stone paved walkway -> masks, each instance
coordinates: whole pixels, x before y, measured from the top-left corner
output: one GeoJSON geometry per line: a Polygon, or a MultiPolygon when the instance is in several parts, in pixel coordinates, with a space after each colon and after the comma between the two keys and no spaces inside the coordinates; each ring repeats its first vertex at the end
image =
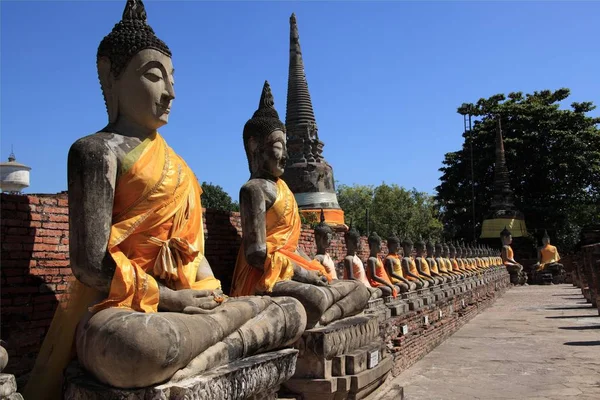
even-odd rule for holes
{"type": "Polygon", "coordinates": [[[405,400],[521,399],[538,400],[556,399],[600,400],[600,318],[597,310],[586,303],[578,288],[565,284],[552,286],[532,286],[511,288],[491,307],[464,326],[445,342],[395,379],[392,383],[404,386],[405,400]]]}

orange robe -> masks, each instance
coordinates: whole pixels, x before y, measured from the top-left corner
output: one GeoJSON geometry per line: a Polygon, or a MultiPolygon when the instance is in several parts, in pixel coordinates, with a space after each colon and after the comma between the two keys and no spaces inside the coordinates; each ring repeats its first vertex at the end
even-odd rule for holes
{"type": "Polygon", "coordinates": [[[514,259],[514,253],[511,247],[512,246],[506,246],[506,260],[503,256],[503,264],[506,265],[509,263],[511,263],[511,264],[513,263],[507,260],[512,259],[514,259]]]}
{"type": "MultiPolygon", "coordinates": [[[[393,285],[391,280],[389,276],[385,270],[383,263],[378,257],[377,262],[375,269],[375,275],[379,278],[383,280],[394,288],[392,293],[393,297],[397,297],[397,290],[393,285]]],[[[379,287],[384,285],[379,282],[377,282],[371,274],[370,268],[366,268],[367,276],[372,287],[379,287]]]]}
{"type": "Polygon", "coordinates": [[[549,244],[540,249],[541,257],[540,264],[537,270],[543,270],[548,264],[556,263],[560,260],[560,256],[556,247],[550,244],[549,244]]]}
{"type": "MultiPolygon", "coordinates": [[[[386,256],[386,260],[389,259],[392,263],[392,267],[393,273],[402,277],[404,277],[404,275],[402,269],[401,262],[400,258],[398,254],[389,254],[386,256]]],[[[390,276],[391,281],[394,283],[403,283],[400,280],[392,276],[390,276]]]]}
{"type": "Polygon", "coordinates": [[[286,184],[281,178],[276,181],[277,189],[277,194],[275,202],[266,212],[266,238],[267,256],[262,270],[252,267],[246,260],[244,252],[244,243],[240,247],[234,272],[231,292],[232,296],[239,296],[252,295],[256,293],[268,293],[272,291],[275,284],[280,281],[290,280],[293,276],[293,263],[308,270],[319,272],[332,281],[332,277],[328,275],[326,269],[316,260],[309,261],[296,253],[301,231],[301,222],[297,204],[293,194],[286,184]]]}
{"type": "MultiPolygon", "coordinates": [[[[156,312],[159,296],[156,278],[162,278],[166,285],[174,289],[190,288],[211,290],[220,288],[220,282],[212,276],[196,281],[197,268],[203,256],[204,246],[202,211],[200,200],[201,189],[193,173],[182,159],[170,148],[159,134],[155,133],[133,149],[123,160],[121,170],[116,183],[111,230],[107,250],[116,262],[116,268],[108,297],[93,307],[92,311],[113,307],[127,308],[143,312],[156,312]]],[[[53,399],[62,398],[60,394],[63,370],[75,355],[74,337],[77,325],[88,310],[88,306],[100,295],[98,291],[77,281],[70,283],[68,300],[59,304],[37,358],[24,394],[27,399],[53,399]]]]}

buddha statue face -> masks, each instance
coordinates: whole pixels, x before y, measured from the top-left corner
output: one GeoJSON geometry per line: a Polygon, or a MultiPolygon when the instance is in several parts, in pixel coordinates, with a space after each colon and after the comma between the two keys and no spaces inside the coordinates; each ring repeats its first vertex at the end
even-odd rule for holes
{"type": "Polygon", "coordinates": [[[426,251],[425,246],[417,242],[416,246],[415,244],[416,253],[417,257],[423,257],[426,255],[426,251]]]}
{"type": "Polygon", "coordinates": [[[400,246],[400,244],[398,240],[396,240],[388,239],[388,250],[390,254],[397,254],[399,250],[400,246]]]}
{"type": "Polygon", "coordinates": [[[512,235],[510,234],[506,235],[501,236],[501,240],[503,245],[507,246],[511,244],[512,242],[512,235]]]}
{"type": "Polygon", "coordinates": [[[360,251],[361,247],[361,245],[360,234],[355,229],[351,228],[350,230],[346,232],[344,236],[347,249],[350,254],[360,251]]]}
{"type": "Polygon", "coordinates": [[[330,247],[333,236],[333,232],[328,225],[323,224],[316,227],[314,231],[315,241],[317,248],[319,254],[324,254],[325,251],[330,247]]]}
{"type": "Polygon", "coordinates": [[[174,71],[171,58],[163,53],[154,49],[144,49],[133,56],[119,77],[115,77],[111,72],[111,62],[106,56],[98,59],[98,71],[108,109],[110,122],[117,125],[123,123],[131,127],[136,127],[153,131],[168,123],[168,120],[172,102],[175,97],[173,75],[174,71]]]}
{"type": "Polygon", "coordinates": [[[450,258],[455,258],[456,256],[456,248],[453,246],[449,246],[449,254],[450,258]]]}
{"type": "Polygon", "coordinates": [[[413,244],[412,242],[408,240],[404,240],[402,244],[403,251],[404,257],[409,257],[412,253],[413,248],[413,244]]]}
{"type": "Polygon", "coordinates": [[[381,239],[376,233],[372,233],[368,238],[368,243],[372,254],[381,252],[381,239]]]}
{"type": "Polygon", "coordinates": [[[429,257],[433,256],[434,252],[434,245],[432,242],[428,241],[426,244],[426,248],[427,256],[429,257]]]}
{"type": "Polygon", "coordinates": [[[284,172],[287,159],[286,136],[282,130],[275,130],[261,140],[260,138],[251,137],[249,141],[251,173],[253,177],[265,177],[279,178],[284,172]]]}

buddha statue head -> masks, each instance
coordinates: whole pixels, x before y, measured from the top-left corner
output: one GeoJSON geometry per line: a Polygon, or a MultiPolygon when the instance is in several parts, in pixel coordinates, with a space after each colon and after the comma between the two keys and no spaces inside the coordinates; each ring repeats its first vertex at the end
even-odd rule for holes
{"type": "Polygon", "coordinates": [[[461,244],[457,242],[455,246],[456,250],[456,258],[461,258],[463,257],[463,253],[462,249],[461,244]]]}
{"type": "Polygon", "coordinates": [[[449,247],[444,241],[442,244],[442,257],[447,258],[449,257],[449,247]]]}
{"type": "Polygon", "coordinates": [[[426,247],[425,243],[422,238],[423,237],[419,237],[419,238],[415,243],[416,256],[419,257],[425,257],[426,253],[426,247]]]}
{"type": "Polygon", "coordinates": [[[456,258],[457,253],[456,248],[452,242],[451,241],[448,247],[449,247],[449,257],[452,258],[456,258]]]}
{"type": "Polygon", "coordinates": [[[351,219],[349,230],[344,234],[345,242],[348,254],[352,255],[361,250],[361,246],[360,233],[356,229],[356,228],[352,226],[352,221],[351,219]]]}
{"type": "Polygon", "coordinates": [[[542,238],[542,242],[543,246],[546,246],[550,244],[550,237],[547,231],[548,230],[544,230],[544,236],[542,238]]]}
{"type": "Polygon", "coordinates": [[[275,180],[281,176],[284,172],[287,159],[287,153],[285,127],[274,107],[274,100],[269,83],[265,81],[263,87],[258,108],[244,126],[243,133],[243,138],[244,148],[247,156],[251,178],[263,178],[275,180]]]}
{"type": "Polygon", "coordinates": [[[317,254],[325,254],[327,250],[330,246],[333,236],[333,231],[329,225],[325,223],[325,218],[323,209],[321,209],[321,219],[319,224],[315,227],[314,232],[315,241],[317,249],[317,254]]]}
{"type": "Polygon", "coordinates": [[[435,244],[429,239],[426,244],[427,257],[433,257],[435,244]]]}
{"type": "Polygon", "coordinates": [[[400,248],[400,240],[395,233],[394,231],[391,236],[387,238],[387,242],[388,250],[389,254],[397,254],[400,248]]]}
{"type": "Polygon", "coordinates": [[[109,123],[121,134],[135,134],[143,136],[154,131],[167,123],[172,101],[175,97],[173,75],[174,71],[171,59],[171,52],[165,43],[156,36],[152,28],[148,25],[145,8],[141,0],[127,0],[122,18],[101,42],[97,52],[97,66],[99,79],[109,118],[109,123]]]}
{"type": "Polygon", "coordinates": [[[507,246],[511,244],[512,242],[512,235],[510,231],[505,227],[501,232],[500,234],[501,240],[503,245],[507,246]]]}
{"type": "Polygon", "coordinates": [[[413,247],[413,242],[407,237],[405,237],[402,242],[403,251],[404,257],[410,257],[412,253],[413,247]]]}
{"type": "Polygon", "coordinates": [[[442,243],[441,242],[437,242],[435,245],[435,257],[442,257],[443,249],[442,243]]]}
{"type": "Polygon", "coordinates": [[[381,251],[381,239],[379,235],[374,231],[368,236],[368,242],[370,249],[371,256],[375,255],[381,251]]]}

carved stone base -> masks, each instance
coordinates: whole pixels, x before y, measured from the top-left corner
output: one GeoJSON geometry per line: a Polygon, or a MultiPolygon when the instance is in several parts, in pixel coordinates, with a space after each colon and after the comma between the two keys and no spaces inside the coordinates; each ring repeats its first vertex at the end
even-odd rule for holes
{"type": "Polygon", "coordinates": [[[65,400],[189,400],[195,399],[202,400],[235,400],[240,399],[257,400],[261,399],[270,400],[277,399],[276,393],[281,383],[289,379],[294,373],[298,351],[294,349],[284,349],[239,360],[201,375],[176,383],[167,383],[156,386],[133,390],[116,389],[99,383],[92,378],[76,363],[71,364],[66,370],[65,400]]]}
{"type": "Polygon", "coordinates": [[[326,327],[307,330],[295,346],[300,350],[296,371],[292,379],[282,384],[283,392],[301,396],[302,400],[317,399],[335,399],[358,398],[360,393],[366,392],[370,393],[378,387],[389,371],[391,366],[386,348],[379,335],[379,323],[376,317],[367,315],[363,315],[343,319],[333,323],[326,327]]]}
{"type": "Polygon", "coordinates": [[[394,298],[391,296],[384,298],[386,308],[390,311],[391,316],[399,316],[409,311],[409,307],[408,303],[400,298],[394,298]]]}
{"type": "Polygon", "coordinates": [[[377,299],[373,299],[369,301],[365,310],[365,314],[375,316],[380,323],[384,321],[392,316],[392,312],[386,305],[383,298],[379,298],[377,299]]]}
{"type": "Polygon", "coordinates": [[[402,296],[402,300],[404,300],[409,306],[409,310],[412,311],[420,309],[423,305],[423,301],[421,297],[420,298],[417,292],[418,291],[408,291],[410,292],[403,293],[402,296]]]}
{"type": "Polygon", "coordinates": [[[17,386],[16,381],[14,375],[0,373],[0,399],[5,400],[23,400],[22,395],[17,392],[17,386]]]}

